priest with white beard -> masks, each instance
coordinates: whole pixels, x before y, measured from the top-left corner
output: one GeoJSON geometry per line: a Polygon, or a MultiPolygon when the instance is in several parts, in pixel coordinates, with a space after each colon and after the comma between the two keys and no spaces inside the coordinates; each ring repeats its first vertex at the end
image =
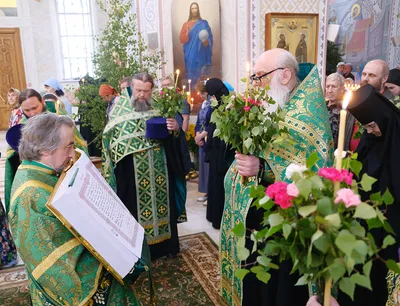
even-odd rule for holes
{"type": "Polygon", "coordinates": [[[288,261],[280,263],[278,258],[273,259],[274,263],[280,266],[279,270],[270,269],[271,279],[267,285],[258,280],[254,274],[248,273],[242,282],[235,274],[240,267],[247,263],[246,269],[251,269],[250,263],[256,262],[257,252],[250,255],[246,262],[242,262],[238,259],[237,248],[237,239],[231,231],[240,221],[246,224],[246,248],[252,250],[253,243],[249,237],[252,231],[262,229],[263,211],[251,206],[250,189],[256,182],[267,186],[276,180],[285,181],[285,169],[292,163],[304,165],[311,153],[316,152],[319,158],[314,170],[332,165],[333,159],[333,143],[327,110],[316,66],[300,84],[297,78],[298,64],[295,58],[288,51],[278,48],[264,52],[256,62],[254,68],[255,74],[250,77],[254,86],[270,87],[269,94],[277,103],[271,106],[269,111],[275,111],[280,107],[286,111],[285,121],[281,123],[282,127],[286,127],[295,143],[291,148],[273,145],[268,153],[255,156],[236,154],[234,162],[225,177],[225,204],[221,228],[220,249],[221,277],[221,293],[223,298],[228,305],[259,306],[283,306],[306,305],[309,296],[307,286],[294,286],[299,277],[298,273],[290,274],[293,265],[288,261]],[[244,185],[241,181],[242,176],[248,178],[244,185]]]}

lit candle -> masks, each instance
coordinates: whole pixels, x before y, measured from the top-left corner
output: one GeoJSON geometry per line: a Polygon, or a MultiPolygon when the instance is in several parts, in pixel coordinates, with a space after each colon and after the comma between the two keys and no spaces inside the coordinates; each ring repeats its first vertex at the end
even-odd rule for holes
{"type": "Polygon", "coordinates": [[[250,65],[248,61],[246,64],[246,96],[245,105],[248,106],[248,102],[249,88],[249,77],[250,65]]]}
{"type": "Polygon", "coordinates": [[[56,115],[60,115],[59,114],[60,101],[58,99],[56,102],[56,115]]]}
{"type": "Polygon", "coordinates": [[[191,98],[191,109],[193,106],[194,102],[194,98],[191,98]]]}
{"type": "Polygon", "coordinates": [[[178,81],[179,77],[180,71],[178,68],[176,71],[176,76],[175,87],[176,89],[178,81]]]}
{"type": "Polygon", "coordinates": [[[339,129],[338,146],[337,152],[336,169],[340,171],[342,168],[342,154],[344,147],[345,130],[346,126],[346,120],[347,110],[346,110],[350,100],[351,99],[352,91],[348,91],[345,95],[342,106],[342,110],[340,112],[340,125],[339,129]]]}
{"type": "Polygon", "coordinates": [[[185,90],[186,86],[184,84],[182,87],[182,91],[185,92],[185,90]]]}
{"type": "Polygon", "coordinates": [[[188,82],[188,90],[191,94],[191,81],[193,80],[189,79],[188,82]]]}

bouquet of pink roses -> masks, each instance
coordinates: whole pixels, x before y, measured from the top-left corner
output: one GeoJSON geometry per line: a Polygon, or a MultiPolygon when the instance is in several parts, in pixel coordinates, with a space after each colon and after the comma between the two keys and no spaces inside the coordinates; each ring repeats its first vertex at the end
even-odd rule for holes
{"type": "MultiPolygon", "coordinates": [[[[383,260],[378,255],[380,251],[395,243],[393,232],[381,209],[393,203],[394,199],[388,190],[382,194],[378,192],[372,195],[368,201],[362,202],[358,191],[369,192],[375,179],[364,173],[358,184],[353,178],[353,173],[358,176],[362,167],[355,154],[344,160],[344,169],[340,171],[334,168],[322,168],[316,173],[311,170],[317,159],[316,153],[307,160],[307,165],[290,165],[286,170],[286,176],[290,183],[278,181],[266,188],[262,186],[252,187],[251,197],[255,199],[255,205],[264,211],[264,229],[251,233],[251,238],[258,245],[251,251],[244,248],[244,243],[238,243],[239,260],[245,261],[252,252],[258,252],[257,265],[248,270],[244,269],[239,270],[237,276],[243,277],[250,272],[256,273],[260,280],[268,282],[270,277],[269,270],[279,268],[276,263],[272,263],[273,257],[278,256],[280,261],[290,259],[293,264],[293,271],[298,271],[301,276],[296,285],[304,285],[310,283],[333,282],[339,289],[353,298],[355,286],[362,286],[371,290],[370,273],[373,259],[383,260]],[[369,229],[383,227],[388,234],[381,243],[377,244],[369,229]],[[365,220],[370,227],[365,228],[359,220],[365,220]],[[339,184],[339,190],[335,192],[334,184],[339,184]],[[355,268],[356,264],[363,269],[355,268]]],[[[244,224],[240,224],[232,230],[240,239],[244,239],[245,231],[244,224]]],[[[388,268],[398,273],[400,269],[393,260],[388,260],[386,264],[388,268]]]]}

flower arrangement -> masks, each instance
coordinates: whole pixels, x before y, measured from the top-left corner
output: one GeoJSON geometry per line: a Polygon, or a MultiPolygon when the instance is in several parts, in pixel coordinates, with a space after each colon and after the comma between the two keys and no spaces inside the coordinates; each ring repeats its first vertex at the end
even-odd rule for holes
{"type": "Polygon", "coordinates": [[[182,112],[183,102],[185,98],[181,91],[174,87],[166,87],[168,88],[163,88],[158,92],[153,95],[154,105],[155,109],[157,109],[162,117],[167,118],[175,118],[176,114],[182,112]]]}
{"type": "Polygon", "coordinates": [[[268,107],[276,102],[267,94],[268,88],[255,88],[248,91],[248,97],[247,104],[244,96],[231,93],[227,96],[222,96],[222,102],[219,106],[217,101],[213,101],[211,105],[215,108],[211,117],[211,122],[216,123],[216,128],[214,132],[214,137],[218,137],[238,151],[244,154],[258,155],[259,153],[268,149],[271,143],[283,142],[288,136],[286,129],[279,128],[279,122],[283,121],[286,113],[280,109],[276,112],[269,112],[268,107]]]}
{"type": "MultiPolygon", "coordinates": [[[[393,203],[394,199],[388,190],[382,194],[379,192],[371,195],[368,201],[362,202],[358,191],[369,192],[376,180],[364,173],[358,183],[353,178],[354,174],[359,176],[362,166],[355,154],[343,160],[343,169],[340,171],[334,168],[323,168],[314,173],[311,169],[319,158],[314,154],[308,158],[306,165],[290,165],[286,170],[286,176],[289,182],[278,181],[266,188],[260,185],[252,187],[251,197],[255,199],[254,205],[264,211],[264,226],[262,230],[252,232],[251,238],[255,243],[253,250],[249,250],[244,247],[245,235],[245,225],[239,224],[232,230],[238,238],[237,248],[239,259],[245,261],[251,253],[257,252],[258,256],[255,265],[249,270],[244,268],[238,271],[237,276],[242,278],[249,272],[255,273],[258,279],[266,283],[270,280],[269,269],[279,269],[278,264],[272,262],[274,256],[278,256],[280,261],[291,260],[293,264],[293,271],[298,271],[301,276],[296,285],[304,285],[310,282],[317,284],[324,283],[329,285],[324,294],[329,295],[331,282],[353,299],[355,286],[362,286],[371,290],[370,272],[373,260],[384,260],[378,256],[380,251],[395,243],[394,234],[381,209],[393,203]],[[384,239],[382,245],[377,245],[370,229],[382,227],[388,234],[384,239]],[[363,226],[362,219],[368,224],[368,229],[363,226]]],[[[394,260],[386,260],[387,267],[397,273],[400,271],[394,260]]],[[[247,266],[254,263],[246,263],[247,266]]]]}

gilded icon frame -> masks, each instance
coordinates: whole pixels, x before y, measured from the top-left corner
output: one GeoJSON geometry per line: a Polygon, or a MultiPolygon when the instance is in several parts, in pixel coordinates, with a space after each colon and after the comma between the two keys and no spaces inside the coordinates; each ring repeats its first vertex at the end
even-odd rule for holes
{"type": "Polygon", "coordinates": [[[299,63],[302,62],[317,63],[318,47],[319,21],[319,14],[287,13],[267,13],[265,16],[265,50],[280,47],[287,50],[295,56],[299,63]]]}

